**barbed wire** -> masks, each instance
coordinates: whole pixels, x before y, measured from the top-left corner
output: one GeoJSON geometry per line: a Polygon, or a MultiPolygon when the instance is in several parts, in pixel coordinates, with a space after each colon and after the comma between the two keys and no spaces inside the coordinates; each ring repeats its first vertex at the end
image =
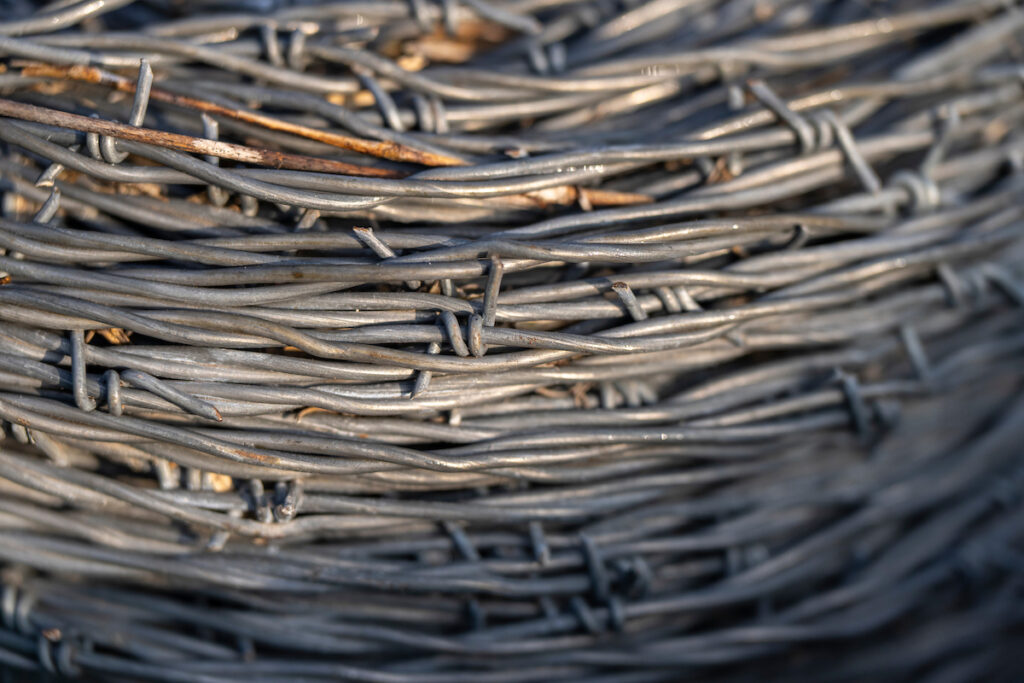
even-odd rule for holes
{"type": "Polygon", "coordinates": [[[102,2],[10,3],[0,24],[0,421],[0,670],[108,680],[595,681],[802,679],[996,680],[1010,675],[1021,624],[1022,476],[1015,452],[1024,432],[1024,243],[1023,8],[1006,0],[791,3],[787,0],[388,0],[365,2],[106,0],[102,2]]]}

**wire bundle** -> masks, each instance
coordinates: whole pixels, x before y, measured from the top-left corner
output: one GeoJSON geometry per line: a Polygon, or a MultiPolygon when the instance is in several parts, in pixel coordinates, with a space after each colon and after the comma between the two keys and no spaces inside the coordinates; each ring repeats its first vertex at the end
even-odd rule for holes
{"type": "Polygon", "coordinates": [[[1024,430],[1024,200],[1024,12],[1017,2],[894,0],[883,9],[844,0],[505,0],[334,2],[107,0],[100,2],[13,3],[0,25],[0,420],[0,669],[109,680],[450,682],[731,680],[1010,679],[1023,619],[1024,470],[1016,456],[1024,430]]]}

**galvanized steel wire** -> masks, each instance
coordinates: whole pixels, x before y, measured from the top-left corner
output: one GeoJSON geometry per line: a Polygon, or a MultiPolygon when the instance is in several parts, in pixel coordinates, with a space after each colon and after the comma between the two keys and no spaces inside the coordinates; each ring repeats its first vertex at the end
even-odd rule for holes
{"type": "Polygon", "coordinates": [[[451,682],[731,680],[966,680],[1010,678],[1022,632],[1024,372],[1024,8],[1012,0],[852,2],[844,0],[384,0],[373,2],[87,0],[44,3],[10,0],[0,21],[0,420],[0,670],[102,680],[451,682]]]}

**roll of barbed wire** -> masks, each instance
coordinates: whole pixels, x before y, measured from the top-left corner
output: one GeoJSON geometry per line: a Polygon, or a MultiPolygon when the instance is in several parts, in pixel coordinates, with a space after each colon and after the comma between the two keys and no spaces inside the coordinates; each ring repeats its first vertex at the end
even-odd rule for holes
{"type": "Polygon", "coordinates": [[[812,0],[391,0],[331,2],[268,0],[0,1],[0,585],[0,668],[7,680],[437,682],[851,680],[974,681],[1016,680],[1024,627],[1024,6],[1013,0],[812,0]]]}

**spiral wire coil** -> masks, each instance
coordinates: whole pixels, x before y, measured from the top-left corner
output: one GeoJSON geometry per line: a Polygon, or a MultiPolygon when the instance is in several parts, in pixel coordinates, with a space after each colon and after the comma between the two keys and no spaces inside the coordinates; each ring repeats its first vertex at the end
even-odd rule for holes
{"type": "Polygon", "coordinates": [[[1024,635],[1024,466],[1018,456],[1024,425],[1024,13],[1020,1],[680,0],[62,1],[6,1],[0,29],[0,515],[0,672],[93,680],[450,682],[753,680],[1014,680],[1014,648],[1024,635]]]}

